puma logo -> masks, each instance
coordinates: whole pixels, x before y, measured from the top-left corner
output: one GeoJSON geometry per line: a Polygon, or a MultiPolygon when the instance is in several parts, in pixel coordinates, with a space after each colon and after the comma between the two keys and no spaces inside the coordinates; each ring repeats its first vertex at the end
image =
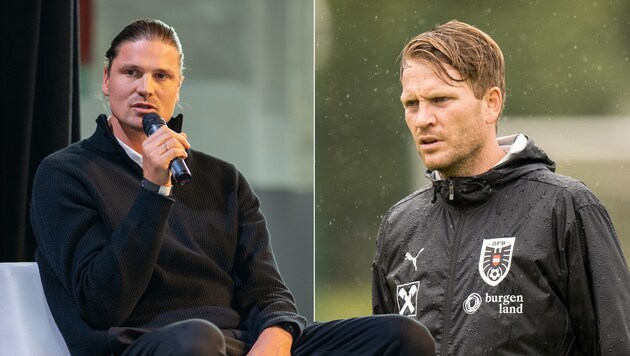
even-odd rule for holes
{"type": "Polygon", "coordinates": [[[412,262],[415,270],[417,271],[417,259],[419,255],[424,249],[423,247],[416,255],[415,257],[413,256],[408,252],[406,252],[405,256],[405,260],[408,260],[412,262]]]}

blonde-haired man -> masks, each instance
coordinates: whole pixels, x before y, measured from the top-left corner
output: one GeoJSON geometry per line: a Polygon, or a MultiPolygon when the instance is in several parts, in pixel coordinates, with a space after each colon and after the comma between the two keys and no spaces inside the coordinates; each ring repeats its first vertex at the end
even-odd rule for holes
{"type": "Polygon", "coordinates": [[[580,181],[554,173],[556,164],[524,134],[496,138],[497,123],[503,109],[506,95],[504,58],[499,47],[487,34],[472,26],[458,21],[450,21],[412,39],[403,49],[401,65],[402,101],[407,125],[432,182],[394,205],[383,218],[377,240],[377,249],[373,265],[373,310],[375,314],[396,313],[414,318],[428,327],[436,341],[436,351],[440,354],[511,354],[534,355],[629,354],[630,347],[630,274],[610,218],[600,201],[580,181]]]}

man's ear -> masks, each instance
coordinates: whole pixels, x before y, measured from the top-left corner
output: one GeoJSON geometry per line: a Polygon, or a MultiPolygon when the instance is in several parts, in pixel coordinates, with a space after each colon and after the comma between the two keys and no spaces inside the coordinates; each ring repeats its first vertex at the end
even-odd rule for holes
{"type": "Polygon", "coordinates": [[[181,88],[185,78],[183,75],[181,75],[177,91],[176,104],[178,104],[179,103],[181,88]]]}
{"type": "Polygon", "coordinates": [[[486,115],[485,119],[487,124],[492,124],[496,125],[497,122],[502,109],[503,101],[501,90],[497,87],[492,87],[487,92],[483,99],[485,106],[486,111],[486,115]]]}
{"type": "Polygon", "coordinates": [[[108,85],[109,75],[107,66],[104,66],[103,73],[103,79],[101,88],[103,93],[105,96],[109,96],[109,90],[108,85]]]}

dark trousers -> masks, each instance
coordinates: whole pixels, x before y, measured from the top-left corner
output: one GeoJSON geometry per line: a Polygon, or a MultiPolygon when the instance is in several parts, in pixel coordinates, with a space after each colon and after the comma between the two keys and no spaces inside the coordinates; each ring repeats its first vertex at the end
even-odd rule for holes
{"type": "MultiPolygon", "coordinates": [[[[411,318],[395,315],[377,315],[310,324],[305,329],[302,335],[293,342],[292,355],[301,356],[329,355],[333,356],[376,355],[382,356],[435,355],[435,347],[433,338],[424,326],[411,318]]],[[[144,333],[134,340],[128,339],[129,345],[121,355],[127,356],[162,355],[205,355],[238,356],[245,355],[255,341],[255,336],[247,332],[238,330],[220,330],[213,324],[203,320],[193,319],[170,325],[161,329],[144,333]]]]}

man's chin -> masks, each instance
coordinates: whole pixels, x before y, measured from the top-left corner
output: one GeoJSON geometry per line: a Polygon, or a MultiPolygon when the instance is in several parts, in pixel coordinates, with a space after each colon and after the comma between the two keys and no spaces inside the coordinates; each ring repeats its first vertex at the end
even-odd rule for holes
{"type": "Polygon", "coordinates": [[[445,167],[445,163],[443,158],[437,157],[436,155],[432,154],[424,154],[420,153],[420,156],[424,164],[427,169],[432,171],[437,170],[439,171],[440,169],[445,167]]]}

